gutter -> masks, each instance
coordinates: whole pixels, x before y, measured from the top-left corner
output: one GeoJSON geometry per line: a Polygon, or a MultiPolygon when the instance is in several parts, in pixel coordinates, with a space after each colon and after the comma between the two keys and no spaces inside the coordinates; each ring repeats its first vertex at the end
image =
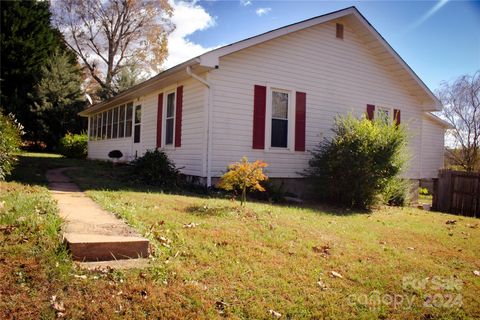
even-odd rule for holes
{"type": "Polygon", "coordinates": [[[186,73],[194,79],[198,81],[208,88],[208,101],[206,106],[207,108],[207,167],[206,171],[207,177],[207,187],[211,187],[212,183],[211,182],[212,178],[211,174],[212,160],[212,111],[213,91],[212,84],[208,81],[193,73],[190,66],[186,66],[186,73]]]}

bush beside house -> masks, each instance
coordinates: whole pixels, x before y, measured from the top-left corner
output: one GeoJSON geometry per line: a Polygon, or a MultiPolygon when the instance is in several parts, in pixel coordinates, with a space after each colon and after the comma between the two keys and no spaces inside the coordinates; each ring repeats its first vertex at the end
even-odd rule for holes
{"type": "Polygon", "coordinates": [[[135,174],[139,177],[139,179],[148,184],[163,187],[170,187],[175,186],[178,178],[179,172],[174,163],[170,160],[165,152],[156,149],[154,150],[147,150],[145,154],[132,162],[135,174]]]}
{"type": "Polygon", "coordinates": [[[59,153],[68,158],[73,158],[84,159],[87,157],[88,145],[88,137],[86,133],[76,134],[68,133],[60,140],[59,147],[59,153]]]}
{"type": "Polygon", "coordinates": [[[310,180],[315,197],[327,202],[352,208],[367,209],[382,197],[386,203],[395,204],[402,204],[406,201],[404,197],[408,192],[407,183],[402,182],[399,176],[406,164],[405,149],[407,142],[407,136],[404,128],[381,118],[372,121],[365,118],[359,119],[351,115],[336,117],[333,129],[334,134],[333,138],[323,140],[312,153],[313,156],[309,163],[310,167],[306,170],[306,175],[310,180]]]}

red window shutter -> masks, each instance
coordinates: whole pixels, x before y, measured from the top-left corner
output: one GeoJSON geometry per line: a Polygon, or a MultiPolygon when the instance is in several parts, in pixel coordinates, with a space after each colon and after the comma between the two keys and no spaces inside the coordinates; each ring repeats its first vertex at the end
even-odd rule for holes
{"type": "Polygon", "coordinates": [[[302,92],[296,92],[296,101],[295,124],[295,151],[305,151],[305,143],[306,121],[306,93],[302,92]]]}
{"type": "Polygon", "coordinates": [[[264,149],[265,141],[265,129],[266,107],[266,86],[254,85],[254,99],[253,122],[253,149],[264,149]]]}
{"type": "Polygon", "coordinates": [[[375,106],[370,104],[367,104],[367,117],[369,120],[373,120],[374,118],[375,106]]]}
{"type": "Polygon", "coordinates": [[[400,125],[401,121],[401,111],[398,109],[394,109],[393,113],[394,119],[395,122],[397,126],[400,125]]]}
{"type": "Polygon", "coordinates": [[[180,147],[181,145],[181,133],[182,125],[183,93],[183,86],[179,86],[178,88],[177,86],[176,97],[176,105],[175,126],[175,147],[180,147]]]}
{"type": "Polygon", "coordinates": [[[163,93],[160,93],[158,96],[157,111],[157,130],[156,143],[156,147],[159,148],[161,147],[162,131],[162,126],[163,106],[163,93]]]}

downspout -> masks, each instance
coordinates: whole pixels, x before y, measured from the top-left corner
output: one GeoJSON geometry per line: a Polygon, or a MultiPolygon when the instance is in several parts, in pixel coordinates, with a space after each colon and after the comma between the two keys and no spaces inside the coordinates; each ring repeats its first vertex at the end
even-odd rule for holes
{"type": "Polygon", "coordinates": [[[206,158],[207,164],[207,168],[206,172],[207,176],[207,187],[211,187],[211,179],[212,181],[211,172],[211,165],[212,161],[211,157],[212,153],[212,127],[211,129],[212,121],[212,98],[213,96],[212,91],[212,87],[211,83],[204,79],[193,73],[190,66],[186,66],[186,73],[193,78],[200,82],[208,88],[208,92],[207,113],[207,160],[206,158]]]}

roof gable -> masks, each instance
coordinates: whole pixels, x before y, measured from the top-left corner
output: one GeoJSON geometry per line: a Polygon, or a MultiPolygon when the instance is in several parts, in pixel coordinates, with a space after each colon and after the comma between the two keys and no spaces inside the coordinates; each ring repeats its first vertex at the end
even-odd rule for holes
{"type": "Polygon", "coordinates": [[[354,6],[344,9],[316,17],[283,27],[215,49],[204,54],[198,57],[201,65],[214,68],[219,66],[220,61],[220,57],[239,51],[288,34],[334,20],[341,19],[352,25],[358,35],[363,38],[367,46],[373,54],[380,58],[387,67],[396,74],[398,81],[405,85],[408,89],[418,100],[422,102],[422,106],[425,111],[437,111],[441,110],[441,103],[425,84],[400,56],[354,6]]]}

